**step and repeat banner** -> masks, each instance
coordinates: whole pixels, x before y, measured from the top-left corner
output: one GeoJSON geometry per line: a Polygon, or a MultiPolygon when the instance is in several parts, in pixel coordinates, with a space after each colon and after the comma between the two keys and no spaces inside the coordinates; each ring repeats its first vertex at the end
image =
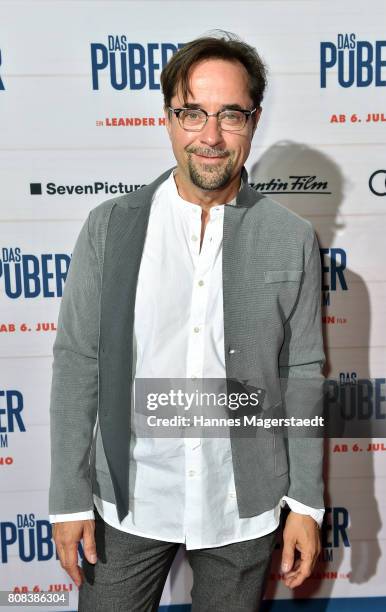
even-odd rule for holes
{"type": "MultiPolygon", "coordinates": [[[[163,65],[185,42],[218,28],[233,32],[257,48],[269,67],[269,86],[247,167],[252,185],[312,222],[320,240],[322,275],[321,295],[329,377],[350,384],[349,407],[356,414],[365,408],[380,419],[385,419],[386,373],[386,5],[384,0],[315,2],[311,0],[173,2],[0,0],[0,437],[0,590],[70,592],[69,610],[77,610],[77,589],[59,564],[48,519],[49,449],[49,401],[53,345],[59,306],[76,237],[90,209],[109,198],[137,190],[175,164],[164,124],[159,76],[163,65]],[[365,398],[357,389],[358,379],[372,380],[372,394],[365,398]]],[[[280,547],[275,551],[267,596],[273,609],[297,609],[302,599],[306,610],[386,610],[386,529],[381,518],[386,499],[386,440],[379,438],[326,440],[326,514],[322,534],[322,553],[311,579],[294,593],[286,589],[279,576],[280,547]]],[[[175,611],[189,609],[192,576],[182,546],[165,585],[161,604],[175,611]]]]}

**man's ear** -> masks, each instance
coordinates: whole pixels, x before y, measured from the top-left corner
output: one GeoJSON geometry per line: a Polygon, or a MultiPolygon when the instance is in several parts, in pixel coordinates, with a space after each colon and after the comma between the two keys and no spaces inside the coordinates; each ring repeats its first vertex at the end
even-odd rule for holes
{"type": "Polygon", "coordinates": [[[261,106],[260,108],[257,109],[255,114],[254,115],[254,121],[252,131],[252,139],[253,137],[255,132],[261,116],[262,110],[263,110],[261,106]]]}

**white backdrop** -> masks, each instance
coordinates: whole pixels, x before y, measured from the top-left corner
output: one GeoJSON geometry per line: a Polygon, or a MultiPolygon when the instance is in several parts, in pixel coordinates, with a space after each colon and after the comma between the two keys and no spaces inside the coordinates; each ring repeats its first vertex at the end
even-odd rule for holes
{"type": "MultiPolygon", "coordinates": [[[[162,99],[158,81],[162,62],[180,45],[217,27],[234,32],[256,47],[269,66],[269,87],[247,167],[254,186],[312,221],[320,240],[324,268],[322,294],[330,377],[378,379],[381,394],[386,395],[385,356],[386,276],[385,272],[386,170],[386,3],[382,0],[363,2],[341,0],[318,2],[312,0],[135,2],[128,1],[0,0],[0,176],[1,180],[0,257],[0,590],[42,589],[70,590],[70,611],[77,608],[77,590],[57,561],[48,520],[49,444],[48,414],[53,342],[61,293],[75,239],[89,210],[121,189],[133,190],[155,178],[174,163],[162,118],[162,99]],[[117,65],[116,81],[121,81],[121,61],[127,72],[127,86],[114,89],[111,70],[117,65]],[[109,51],[109,41],[119,48],[109,51]]],[[[386,444],[385,440],[331,440],[326,449],[327,508],[321,557],[313,576],[294,595],[281,584],[277,570],[281,550],[275,551],[267,598],[274,600],[270,610],[292,609],[289,600],[309,599],[306,610],[385,610],[386,535],[380,510],[386,499],[386,444]]],[[[166,585],[161,603],[175,612],[188,609],[191,573],[181,548],[166,585]]],[[[386,400],[379,398],[383,414],[386,400]]]]}

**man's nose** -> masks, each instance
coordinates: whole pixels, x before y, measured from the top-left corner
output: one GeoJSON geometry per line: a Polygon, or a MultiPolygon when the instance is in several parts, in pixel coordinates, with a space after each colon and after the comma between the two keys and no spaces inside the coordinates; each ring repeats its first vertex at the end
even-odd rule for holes
{"type": "Polygon", "coordinates": [[[206,124],[200,133],[200,140],[204,143],[213,147],[223,141],[223,135],[218,120],[217,116],[210,116],[207,120],[206,124]]]}

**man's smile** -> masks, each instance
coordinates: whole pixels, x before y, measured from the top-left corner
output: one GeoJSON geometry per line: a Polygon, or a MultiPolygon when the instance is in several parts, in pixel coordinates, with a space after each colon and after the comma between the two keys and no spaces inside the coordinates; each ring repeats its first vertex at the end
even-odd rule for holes
{"type": "Polygon", "coordinates": [[[229,151],[214,151],[199,149],[195,149],[193,150],[191,149],[187,151],[189,155],[193,155],[199,162],[207,164],[214,165],[229,157],[229,151]]]}

